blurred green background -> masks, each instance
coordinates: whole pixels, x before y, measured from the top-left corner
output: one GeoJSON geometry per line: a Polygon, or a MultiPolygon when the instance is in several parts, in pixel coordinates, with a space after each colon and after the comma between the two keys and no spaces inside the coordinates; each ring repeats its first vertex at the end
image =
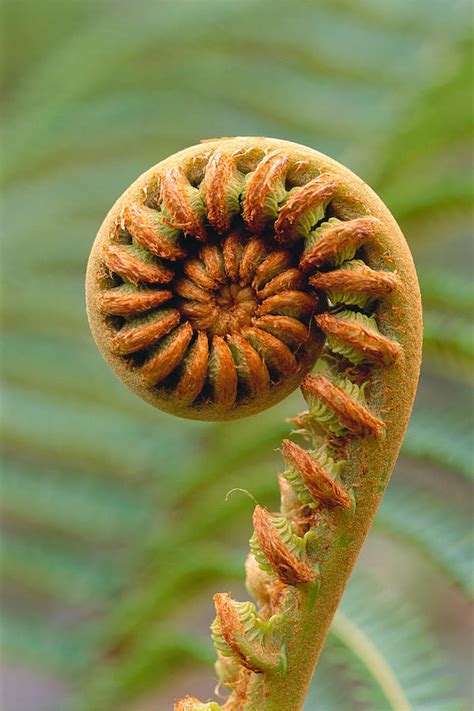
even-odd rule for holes
{"type": "MultiPolygon", "coordinates": [[[[87,257],[98,226],[117,196],[144,170],[176,150],[213,136],[266,135],[302,142],[337,158],[364,178],[384,199],[405,231],[419,271],[425,310],[424,367],[418,398],[400,461],[341,607],[400,683],[413,710],[472,709],[472,453],[470,441],[473,395],[472,182],[471,3],[449,0],[322,0],[318,2],[266,0],[3,0],[5,58],[3,164],[5,238],[3,246],[3,481],[0,505],[3,513],[2,576],[2,708],[6,711],[51,711],[56,709],[162,711],[186,691],[209,699],[216,684],[208,626],[213,617],[211,593],[223,589],[243,598],[243,569],[253,501],[238,492],[225,501],[228,490],[244,486],[265,506],[276,507],[279,438],[289,430],[283,419],[302,407],[299,394],[260,416],[230,424],[194,423],[163,416],[131,395],[104,365],[91,339],[85,315],[83,280],[87,257]]],[[[353,640],[343,639],[336,627],[330,635],[306,711],[397,711],[384,696],[384,680],[353,640]]]]}

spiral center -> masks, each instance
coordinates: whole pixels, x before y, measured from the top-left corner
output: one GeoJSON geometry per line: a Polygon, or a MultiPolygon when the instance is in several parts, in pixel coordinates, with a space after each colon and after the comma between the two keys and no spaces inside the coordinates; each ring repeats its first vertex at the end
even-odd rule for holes
{"type": "Polygon", "coordinates": [[[256,314],[257,300],[254,290],[249,286],[242,287],[234,283],[230,283],[222,287],[215,297],[215,312],[214,321],[209,330],[212,335],[218,335],[223,336],[235,331],[240,332],[241,329],[251,324],[252,317],[256,314]]]}
{"type": "Polygon", "coordinates": [[[178,285],[177,290],[185,297],[180,300],[179,308],[181,313],[191,324],[194,330],[206,332],[210,336],[225,336],[234,332],[239,332],[247,326],[251,325],[252,319],[256,314],[258,300],[254,289],[248,285],[241,285],[231,280],[227,280],[211,290],[205,290],[195,284],[190,292],[178,285]]]}

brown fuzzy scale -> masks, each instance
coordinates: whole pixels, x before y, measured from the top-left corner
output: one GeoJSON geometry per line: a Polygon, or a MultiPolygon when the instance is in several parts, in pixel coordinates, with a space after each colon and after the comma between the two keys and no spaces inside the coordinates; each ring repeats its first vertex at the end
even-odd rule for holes
{"type": "Polygon", "coordinates": [[[127,317],[134,316],[150,310],[170,300],[173,296],[173,292],[169,290],[146,289],[131,291],[124,291],[121,287],[117,287],[98,294],[98,304],[102,312],[111,315],[127,317]]]}
{"type": "Polygon", "coordinates": [[[209,345],[207,335],[203,332],[199,332],[195,341],[191,346],[182,363],[179,381],[173,393],[175,398],[184,404],[192,403],[200,394],[204,386],[207,374],[209,351],[209,345]]]}
{"type": "Polygon", "coordinates": [[[122,228],[127,230],[137,243],[141,246],[157,256],[165,259],[172,260],[180,259],[184,257],[187,251],[183,248],[172,244],[166,239],[159,221],[160,214],[155,210],[143,205],[134,202],[129,205],[125,206],[120,216],[120,223],[122,228]]]}
{"type": "Polygon", "coordinates": [[[279,337],[282,342],[295,348],[299,347],[308,339],[309,335],[308,327],[293,317],[280,315],[268,315],[253,319],[253,324],[257,327],[279,337]]]}
{"type": "Polygon", "coordinates": [[[239,272],[243,251],[242,235],[239,232],[235,231],[229,234],[223,241],[223,255],[225,271],[229,279],[233,281],[237,281],[239,277],[239,272]]]}
{"type": "Polygon", "coordinates": [[[399,344],[388,338],[370,329],[365,327],[358,322],[348,321],[326,313],[315,317],[315,320],[321,330],[328,336],[333,336],[347,344],[352,348],[360,352],[366,362],[367,361],[378,364],[390,365],[400,357],[401,351],[399,344]]]}
{"type": "Polygon", "coordinates": [[[333,409],[339,418],[342,425],[353,434],[370,434],[380,439],[385,433],[384,423],[378,418],[371,414],[368,410],[321,374],[317,373],[312,376],[307,376],[301,384],[302,394],[319,398],[333,409]]]}
{"type": "Polygon", "coordinates": [[[133,321],[130,321],[112,338],[111,345],[112,352],[123,355],[133,353],[150,347],[172,330],[180,321],[180,315],[178,310],[173,309],[162,312],[157,312],[153,319],[135,326],[133,325],[133,321]]]}
{"type": "Polygon", "coordinates": [[[160,187],[160,198],[164,209],[169,216],[166,220],[168,224],[176,229],[181,230],[186,234],[192,235],[197,239],[203,241],[207,239],[207,234],[202,219],[193,208],[191,201],[191,196],[192,192],[199,192],[190,183],[184,171],[181,167],[174,167],[168,169],[162,179],[160,187]]]}
{"type": "Polygon", "coordinates": [[[169,282],[173,279],[174,274],[172,270],[157,263],[146,262],[140,259],[132,250],[128,245],[109,244],[106,248],[104,255],[104,264],[110,271],[117,274],[124,279],[137,285],[142,282],[150,284],[165,284],[169,282]]]}
{"type": "Polygon", "coordinates": [[[287,290],[278,293],[265,299],[259,308],[257,312],[260,317],[269,314],[286,315],[299,320],[306,320],[310,318],[316,310],[318,303],[317,297],[311,294],[302,291],[287,290]]]}
{"type": "Polygon", "coordinates": [[[279,339],[265,331],[254,327],[243,328],[242,334],[245,339],[251,344],[260,355],[264,362],[272,373],[275,373],[277,378],[284,378],[288,377],[296,371],[298,367],[297,360],[289,348],[279,339]]]}
{"type": "Polygon", "coordinates": [[[227,336],[227,341],[232,349],[237,353],[237,369],[238,379],[242,382],[245,389],[251,398],[265,396],[268,392],[270,388],[270,376],[265,364],[256,351],[248,342],[245,338],[234,332],[227,336]]]}
{"type": "Polygon", "coordinates": [[[233,604],[229,594],[225,593],[216,593],[213,597],[217,618],[222,636],[229,647],[239,659],[241,663],[244,667],[253,671],[259,672],[261,670],[249,667],[246,657],[241,652],[240,647],[235,638],[236,634],[244,635],[244,631],[243,626],[233,604]]]}
{"type": "Polygon", "coordinates": [[[170,374],[177,366],[181,361],[192,337],[193,331],[190,324],[186,323],[178,327],[167,337],[167,341],[159,345],[146,362],[141,369],[141,374],[146,383],[154,385],[160,382],[170,374]]]}
{"type": "Polygon", "coordinates": [[[218,282],[209,273],[205,265],[201,260],[196,258],[197,259],[188,259],[184,264],[184,271],[190,280],[194,282],[203,289],[214,290],[218,287],[218,282]]]}
{"type": "Polygon", "coordinates": [[[237,372],[231,352],[229,347],[223,338],[219,336],[214,336],[212,343],[210,355],[210,378],[215,401],[218,406],[225,407],[230,407],[234,404],[237,394],[237,372]]]}
{"type": "Polygon", "coordinates": [[[262,666],[266,663],[270,662],[269,666],[272,666],[270,658],[259,642],[252,642],[249,646],[255,654],[247,653],[244,648],[245,640],[245,631],[237,611],[234,606],[232,599],[228,593],[218,593],[213,596],[216,612],[216,617],[219,624],[220,632],[226,643],[244,668],[254,672],[258,674],[262,672],[262,666]],[[259,663],[263,661],[263,665],[259,663]]]}
{"type": "Polygon", "coordinates": [[[308,565],[304,561],[300,561],[289,549],[280,537],[273,525],[271,516],[263,507],[257,506],[254,511],[253,518],[253,524],[255,533],[258,543],[269,563],[282,583],[292,586],[297,586],[303,584],[314,583],[318,577],[315,571],[308,565]]]}
{"type": "Polygon", "coordinates": [[[239,280],[241,285],[245,285],[249,283],[256,270],[265,259],[267,255],[267,249],[264,241],[259,238],[250,238],[243,250],[239,270],[239,280]]]}
{"type": "Polygon", "coordinates": [[[203,191],[205,196],[208,222],[221,234],[224,234],[230,230],[233,215],[229,213],[227,201],[227,193],[229,188],[229,184],[236,178],[237,172],[234,159],[229,155],[216,151],[209,161],[206,170],[205,177],[203,183],[203,191]]]}
{"type": "Polygon", "coordinates": [[[278,218],[275,223],[275,237],[278,242],[290,242],[300,237],[295,232],[295,224],[299,219],[303,217],[308,210],[312,209],[317,205],[325,204],[333,195],[337,186],[337,182],[328,175],[324,174],[317,177],[292,194],[280,210],[278,218]]]}
{"type": "Polygon", "coordinates": [[[200,249],[200,257],[204,265],[208,275],[214,284],[214,288],[216,288],[225,281],[226,277],[223,260],[222,250],[216,245],[206,244],[200,249]]]}
{"type": "Polygon", "coordinates": [[[184,299],[190,301],[196,301],[204,303],[209,303],[213,299],[211,291],[205,289],[201,286],[196,284],[195,282],[188,278],[181,278],[174,282],[173,287],[175,294],[184,299]]]}
{"type": "Polygon", "coordinates": [[[282,454],[287,465],[291,466],[299,472],[310,494],[316,502],[321,501],[327,506],[339,506],[345,509],[349,509],[352,504],[351,498],[344,488],[338,484],[328,475],[317,461],[308,452],[298,445],[286,439],[282,443],[282,454]]]}
{"type": "Polygon", "coordinates": [[[329,225],[324,228],[324,235],[301,260],[300,266],[303,270],[307,271],[324,266],[333,265],[337,263],[339,254],[343,252],[350,247],[356,249],[373,237],[380,225],[376,219],[369,217],[363,217],[333,225],[329,225]]]}
{"type": "Polygon", "coordinates": [[[265,208],[266,202],[270,194],[274,191],[277,184],[283,181],[288,169],[289,159],[285,153],[277,150],[270,153],[260,162],[248,181],[246,188],[242,215],[250,231],[258,234],[263,231],[269,219],[265,212],[265,208]]]}
{"type": "Polygon", "coordinates": [[[254,287],[259,290],[268,282],[278,275],[292,266],[293,260],[291,252],[287,250],[278,250],[273,252],[257,267],[253,283],[254,287]]]}
{"type": "Polygon", "coordinates": [[[182,317],[188,319],[189,322],[194,330],[210,332],[217,320],[218,316],[218,307],[213,303],[207,303],[200,301],[185,301],[179,304],[179,309],[182,317]]]}
{"type": "Polygon", "coordinates": [[[300,290],[304,289],[304,275],[296,267],[285,271],[271,279],[262,289],[258,290],[258,295],[260,299],[264,299],[281,291],[288,290],[300,290]]]}
{"type": "Polygon", "coordinates": [[[345,292],[353,292],[376,297],[388,296],[397,286],[397,276],[388,272],[374,270],[366,266],[355,270],[341,269],[328,272],[321,272],[314,275],[309,278],[309,283],[318,290],[328,291],[333,289],[345,292]]]}

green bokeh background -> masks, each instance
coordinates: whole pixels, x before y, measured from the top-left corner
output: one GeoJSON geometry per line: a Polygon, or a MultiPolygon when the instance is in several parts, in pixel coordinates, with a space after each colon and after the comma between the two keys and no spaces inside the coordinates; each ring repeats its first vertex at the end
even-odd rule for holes
{"type": "MultiPolygon", "coordinates": [[[[215,686],[208,626],[212,618],[211,592],[231,589],[236,598],[245,595],[242,579],[253,502],[242,493],[224,499],[232,487],[244,487],[266,507],[276,506],[279,438],[289,430],[283,419],[302,408],[299,394],[260,416],[227,425],[179,421],[151,409],[128,392],[102,362],[90,335],[85,314],[83,281],[87,257],[98,226],[116,197],[145,169],[175,151],[209,137],[263,134],[305,143],[345,163],[378,191],[403,227],[419,270],[425,310],[424,368],[417,403],[399,464],[343,604],[346,614],[368,636],[399,679],[414,710],[471,709],[472,489],[471,434],[473,353],[472,308],[472,97],[471,12],[468,2],[441,0],[291,0],[42,0],[5,0],[2,8],[5,58],[3,160],[4,237],[2,254],[3,370],[2,598],[2,707],[7,711],[50,711],[54,709],[161,711],[188,691],[209,699],[215,686]]],[[[308,711],[387,711],[390,707],[372,670],[333,634],[307,704],[308,711]]]]}

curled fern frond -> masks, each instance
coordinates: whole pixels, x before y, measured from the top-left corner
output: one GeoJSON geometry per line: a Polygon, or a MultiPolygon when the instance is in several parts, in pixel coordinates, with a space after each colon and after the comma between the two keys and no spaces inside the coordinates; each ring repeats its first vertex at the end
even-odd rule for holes
{"type": "Polygon", "coordinates": [[[325,157],[300,146],[267,139],[221,139],[183,151],[143,175],[116,204],[101,228],[90,258],[87,283],[90,324],[101,351],[116,373],[146,400],[163,409],[194,418],[233,418],[263,410],[300,383],[309,408],[294,420],[315,451],[323,444],[321,457],[329,471],[309,451],[287,442],[282,447],[293,472],[280,478],[283,515],[271,514],[258,504],[254,512],[248,587],[259,596],[260,611],[251,603],[236,603],[227,593],[214,596],[217,614],[212,633],[219,656],[218,674],[230,691],[229,707],[273,709],[300,705],[334,612],[333,598],[338,600],[369,527],[400,446],[415,391],[419,367],[421,331],[419,297],[412,262],[400,232],[383,206],[354,175],[325,157]],[[358,274],[358,290],[381,299],[364,301],[366,311],[328,307],[324,285],[317,293],[311,280],[315,271],[335,270],[356,255],[366,264],[358,274]],[[148,289],[157,284],[175,294],[177,309],[153,310],[113,321],[103,308],[104,296],[128,281],[148,289]],[[274,325],[273,333],[259,327],[259,319],[271,316],[288,319],[307,329],[304,342],[274,325]],[[170,248],[163,234],[163,223],[179,231],[166,263],[156,254],[170,248]],[[322,351],[325,335],[325,365],[312,375],[307,373],[322,351]],[[397,271],[396,281],[389,275],[388,264],[397,271]],[[267,635],[277,619],[278,634],[267,635]],[[339,473],[335,462],[345,462],[344,469],[339,473]],[[326,447],[334,451],[334,458],[325,456],[326,447]]]}

